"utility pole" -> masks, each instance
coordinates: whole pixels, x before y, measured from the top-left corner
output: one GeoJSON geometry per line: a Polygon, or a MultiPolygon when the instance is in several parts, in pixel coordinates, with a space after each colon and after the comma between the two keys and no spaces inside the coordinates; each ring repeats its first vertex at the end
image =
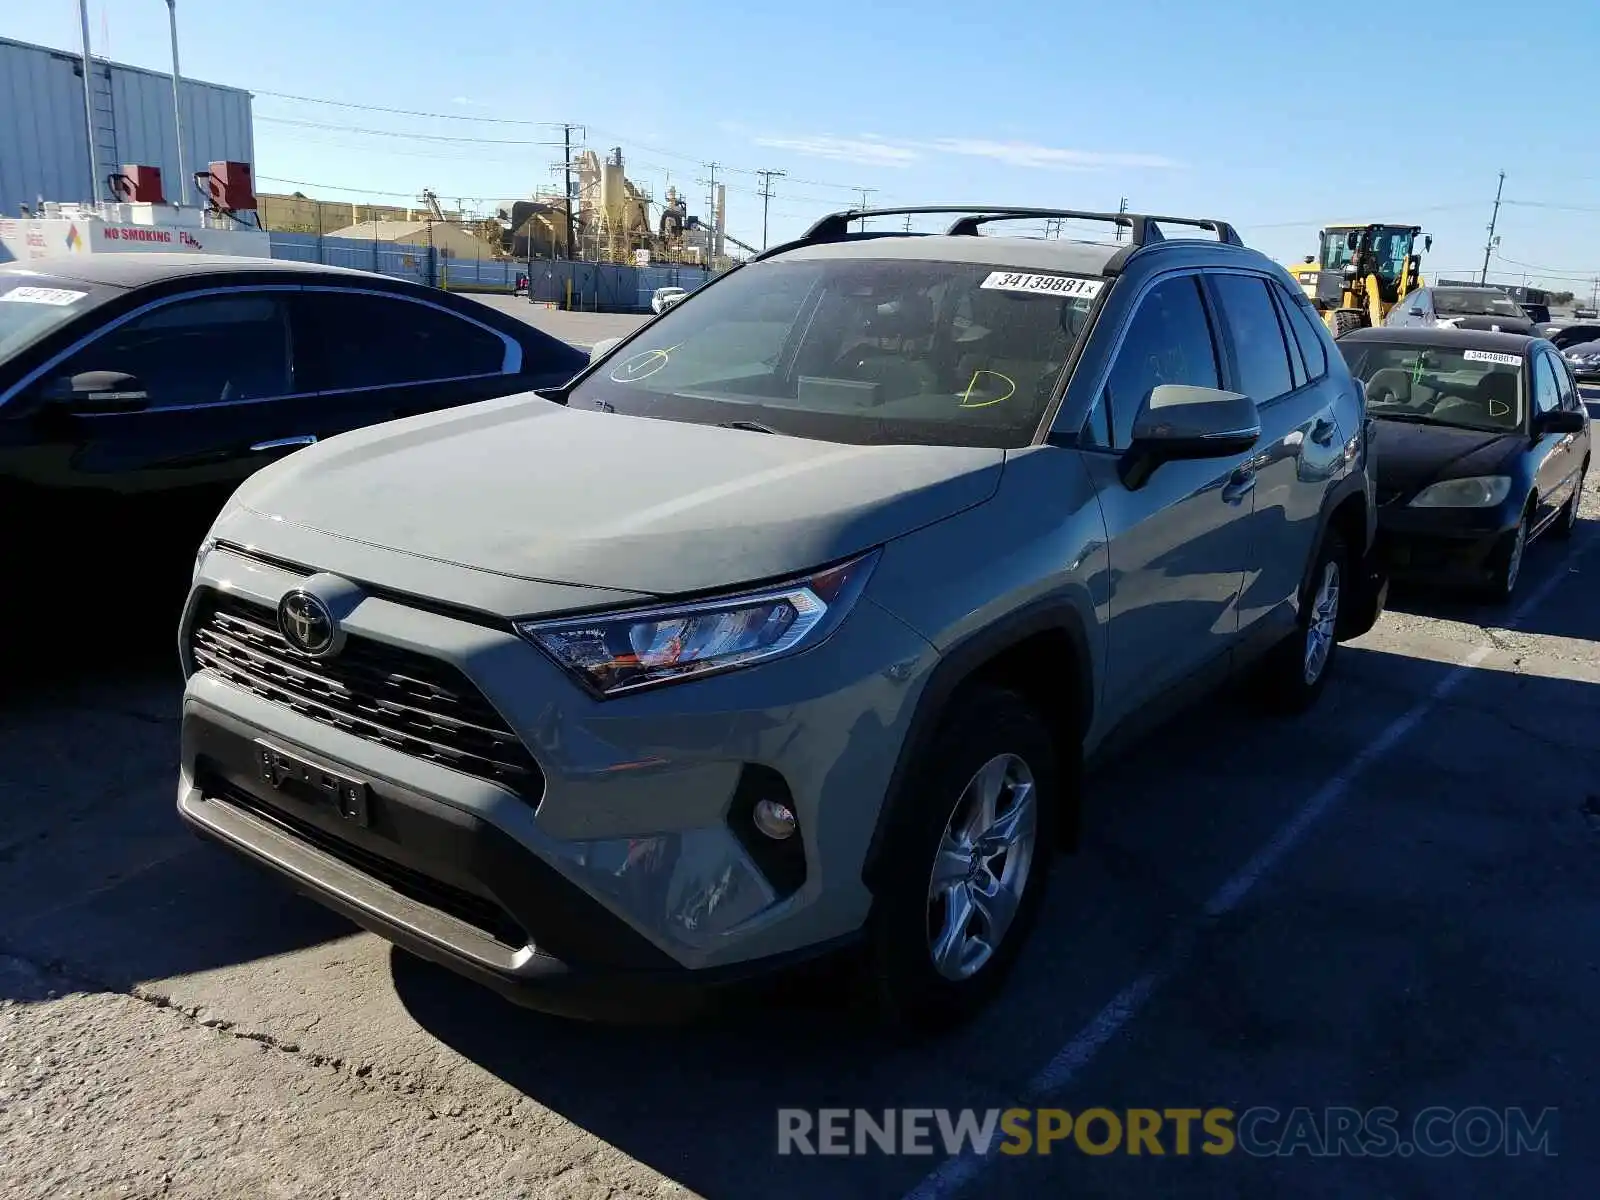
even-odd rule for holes
{"type": "MultiPolygon", "coordinates": [[[[858,187],[853,189],[857,193],[860,198],[860,206],[863,210],[869,206],[869,197],[878,190],[874,188],[858,187]]],[[[865,233],[866,225],[866,218],[862,216],[860,224],[860,230],[865,233]]]]}
{"type": "Polygon", "coordinates": [[[768,204],[774,193],[772,189],[772,180],[776,178],[782,178],[786,176],[786,172],[773,170],[760,170],[755,172],[762,181],[762,187],[759,193],[763,199],[762,248],[764,252],[768,245],[768,204]]]}
{"type": "Polygon", "coordinates": [[[565,228],[564,240],[565,256],[569,262],[573,257],[573,246],[575,226],[572,205],[572,155],[571,136],[575,126],[570,123],[563,123],[564,165],[564,194],[565,228]]]}
{"type": "Polygon", "coordinates": [[[1502,169],[1499,173],[1497,188],[1491,220],[1488,227],[1488,238],[1486,242],[1483,265],[1480,275],[1480,284],[1486,283],[1488,268],[1492,249],[1495,243],[1495,232],[1503,187],[1505,173],[1502,169]]]}
{"type": "Polygon", "coordinates": [[[80,0],[84,95],[87,141],[90,175],[89,201],[97,203],[101,196],[95,140],[96,111],[93,103],[92,80],[92,62],[90,44],[90,30],[87,0],[80,0]]]}
{"type": "Polygon", "coordinates": [[[705,164],[708,177],[699,181],[708,187],[707,220],[702,223],[707,232],[706,259],[705,265],[708,270],[715,270],[715,247],[717,231],[716,188],[716,172],[722,164],[714,161],[705,164]]]}
{"type": "MultiPolygon", "coordinates": [[[[1119,223],[1115,229],[1115,239],[1118,243],[1124,240],[1125,232],[1125,227],[1119,223]]],[[[1120,200],[1118,213],[1127,213],[1129,203],[1128,198],[1124,196],[1120,200]]]]}

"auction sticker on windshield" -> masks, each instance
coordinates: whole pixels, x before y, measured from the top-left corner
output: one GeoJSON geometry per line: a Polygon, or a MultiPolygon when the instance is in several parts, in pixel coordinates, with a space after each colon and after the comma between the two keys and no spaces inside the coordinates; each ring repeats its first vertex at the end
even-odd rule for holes
{"type": "Polygon", "coordinates": [[[1463,358],[1468,361],[1485,362],[1515,366],[1520,366],[1522,362],[1521,356],[1507,353],[1469,349],[1463,352],[1463,358]]]}
{"type": "Polygon", "coordinates": [[[4,293],[0,293],[0,302],[30,303],[57,306],[65,306],[70,305],[85,297],[88,293],[81,291],[33,286],[18,287],[4,293]]]}
{"type": "Polygon", "coordinates": [[[1072,276],[997,271],[990,274],[980,286],[985,289],[1001,290],[1090,299],[1098,295],[1104,284],[1103,280],[1072,276]]]}

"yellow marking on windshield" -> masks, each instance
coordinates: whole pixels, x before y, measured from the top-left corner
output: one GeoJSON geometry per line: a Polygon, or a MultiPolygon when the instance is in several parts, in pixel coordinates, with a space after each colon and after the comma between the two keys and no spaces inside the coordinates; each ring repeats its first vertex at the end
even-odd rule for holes
{"type": "Polygon", "coordinates": [[[609,377],[612,381],[621,383],[636,382],[648,377],[663,368],[670,360],[670,354],[682,345],[682,343],[663,349],[655,349],[644,351],[625,360],[612,370],[609,377]]]}
{"type": "Polygon", "coordinates": [[[986,407],[1001,403],[1016,393],[1017,385],[1010,377],[998,372],[983,370],[976,370],[973,375],[959,403],[960,408],[975,408],[986,407]],[[1002,381],[1009,389],[995,399],[976,401],[972,399],[974,391],[978,388],[980,376],[990,376],[1002,381]]]}

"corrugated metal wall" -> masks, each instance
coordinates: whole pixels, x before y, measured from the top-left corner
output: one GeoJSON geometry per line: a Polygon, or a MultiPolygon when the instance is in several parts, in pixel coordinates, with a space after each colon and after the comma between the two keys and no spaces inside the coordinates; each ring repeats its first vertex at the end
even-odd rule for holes
{"type": "MultiPolygon", "coordinates": [[[[15,216],[19,205],[37,200],[80,201],[91,199],[80,57],[76,54],[0,39],[0,211],[15,216]]],[[[179,186],[170,75],[96,60],[93,64],[101,94],[110,96],[111,128],[101,130],[96,149],[103,155],[108,145],[115,147],[115,162],[99,162],[101,179],[127,162],[159,166],[169,201],[179,198],[179,186]]],[[[244,90],[185,79],[181,86],[187,171],[192,173],[214,159],[254,162],[251,96],[244,90]]]]}

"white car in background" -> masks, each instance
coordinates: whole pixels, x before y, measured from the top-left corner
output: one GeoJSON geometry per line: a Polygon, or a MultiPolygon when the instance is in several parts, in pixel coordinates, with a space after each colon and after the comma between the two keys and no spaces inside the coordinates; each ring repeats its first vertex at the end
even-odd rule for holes
{"type": "Polygon", "coordinates": [[[680,287],[670,286],[657,289],[653,294],[651,305],[653,312],[659,315],[684,298],[688,293],[687,289],[680,287]]]}

